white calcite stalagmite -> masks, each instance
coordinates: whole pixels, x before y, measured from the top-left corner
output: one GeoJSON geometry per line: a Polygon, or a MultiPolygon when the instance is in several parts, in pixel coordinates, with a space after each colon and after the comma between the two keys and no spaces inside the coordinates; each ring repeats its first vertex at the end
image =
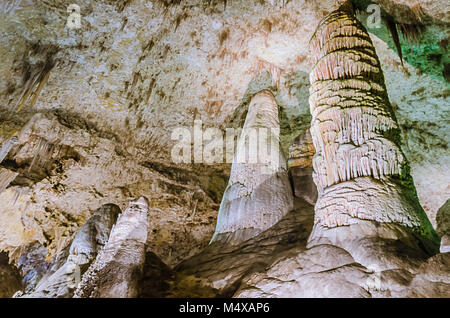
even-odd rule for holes
{"type": "Polygon", "coordinates": [[[314,173],[313,177],[319,192],[315,210],[315,225],[309,240],[310,246],[322,242],[330,242],[336,245],[345,245],[354,238],[368,236],[381,236],[392,239],[405,238],[410,231],[415,238],[410,243],[430,253],[436,252],[438,238],[418,200],[407,162],[400,148],[400,132],[386,91],[383,74],[374,47],[366,30],[355,17],[351,6],[344,5],[321,21],[309,44],[314,65],[310,75],[310,108],[312,116],[311,133],[316,151],[313,161],[314,173]],[[388,223],[391,229],[378,225],[388,223]]]}
{"type": "Polygon", "coordinates": [[[149,204],[146,198],[142,197],[134,201],[130,202],[129,206],[119,217],[118,221],[112,230],[107,243],[83,277],[80,284],[75,292],[74,297],[109,298],[130,298],[138,296],[138,284],[142,271],[145,260],[145,253],[147,238],[148,224],[148,210],[149,204]]]}
{"type": "Polygon", "coordinates": [[[215,232],[211,242],[224,242],[228,244],[238,244],[252,237],[269,228],[279,221],[283,216],[293,208],[293,195],[288,176],[286,162],[279,145],[279,129],[278,106],[271,92],[264,90],[254,95],[251,100],[242,132],[237,145],[237,149],[233,161],[229,182],[222,199],[215,232]]]}
{"type": "Polygon", "coordinates": [[[83,274],[94,260],[98,253],[106,243],[119,214],[121,212],[119,207],[113,204],[105,204],[95,212],[81,228],[77,232],[70,246],[68,256],[64,264],[55,271],[42,279],[31,293],[23,295],[16,295],[28,298],[66,298],[72,296],[83,274]]]}

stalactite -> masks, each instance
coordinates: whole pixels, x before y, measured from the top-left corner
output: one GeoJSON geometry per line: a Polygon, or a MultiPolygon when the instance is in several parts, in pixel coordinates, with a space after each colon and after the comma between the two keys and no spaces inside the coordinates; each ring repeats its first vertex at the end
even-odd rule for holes
{"type": "Polygon", "coordinates": [[[400,59],[401,64],[403,67],[403,55],[401,46],[398,32],[396,22],[391,18],[387,19],[383,19],[390,33],[392,38],[398,54],[400,59]]]}
{"type": "Polygon", "coordinates": [[[1,148],[0,149],[0,163],[4,160],[13,147],[18,143],[18,138],[15,136],[13,136],[3,143],[1,148]]]}
{"type": "Polygon", "coordinates": [[[47,63],[40,69],[33,74],[28,80],[25,85],[20,98],[19,98],[16,106],[16,110],[19,111],[23,108],[30,99],[31,97],[30,107],[34,106],[41,91],[47,82],[49,78],[51,71],[55,65],[51,63],[47,63]]]}
{"type": "Polygon", "coordinates": [[[410,48],[412,52],[412,45],[415,44],[419,47],[420,47],[420,39],[425,29],[425,27],[421,24],[399,24],[403,37],[406,39],[410,47],[410,48]]]}
{"type": "Polygon", "coordinates": [[[53,156],[56,149],[55,145],[49,143],[46,139],[39,137],[36,147],[34,151],[34,156],[32,161],[29,167],[29,171],[31,171],[35,165],[40,166],[45,165],[51,158],[53,156]]]}
{"type": "Polygon", "coordinates": [[[7,169],[1,168],[0,169],[0,193],[1,193],[7,189],[7,188],[10,184],[18,175],[18,173],[7,169]]]}
{"type": "Polygon", "coordinates": [[[258,58],[256,62],[249,71],[255,76],[256,76],[262,72],[264,71],[268,71],[272,76],[272,83],[278,87],[279,89],[281,80],[281,76],[284,71],[283,69],[263,59],[259,58],[258,58]]]}

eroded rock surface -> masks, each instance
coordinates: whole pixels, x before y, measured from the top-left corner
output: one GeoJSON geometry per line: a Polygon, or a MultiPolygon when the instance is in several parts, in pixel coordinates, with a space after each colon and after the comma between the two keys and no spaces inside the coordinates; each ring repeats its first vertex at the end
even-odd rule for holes
{"type": "Polygon", "coordinates": [[[418,267],[414,262],[400,268],[382,270],[375,264],[364,266],[355,261],[347,251],[338,247],[324,244],[326,245],[318,245],[306,250],[298,249],[291,250],[289,255],[282,257],[272,264],[262,273],[252,273],[242,280],[242,286],[233,297],[364,297],[450,297],[449,264],[450,254],[438,254],[421,263],[418,267]]]}
{"type": "MultiPolygon", "coordinates": [[[[37,284],[46,274],[49,270],[51,266],[50,262],[47,259],[48,253],[47,249],[38,242],[34,242],[27,246],[21,254],[18,263],[18,267],[20,271],[23,278],[22,280],[24,287],[23,289],[24,293],[28,293],[32,292],[35,288],[37,284]]],[[[58,258],[62,259],[66,259],[68,255],[63,255],[66,253],[59,253],[58,258]]],[[[59,268],[63,263],[56,266],[59,268]]],[[[60,262],[56,261],[55,263],[57,264],[60,262]]]]}
{"type": "MultiPolygon", "coordinates": [[[[201,116],[204,126],[225,128],[246,90],[248,82],[261,70],[270,69],[280,85],[274,95],[286,117],[281,119],[281,139],[287,145],[308,127],[311,119],[307,100],[309,83],[305,78],[311,69],[308,56],[308,42],[321,18],[336,8],[336,1],[228,1],[225,9],[221,1],[147,1],[78,1],[81,11],[81,29],[67,29],[67,1],[8,0],[2,2],[0,13],[0,50],[3,60],[0,66],[0,144],[12,139],[35,114],[56,117],[47,124],[40,119],[25,139],[14,145],[1,163],[9,175],[20,172],[14,182],[0,176],[0,189],[9,182],[5,191],[0,194],[0,215],[7,222],[0,224],[0,249],[8,252],[15,263],[21,250],[34,241],[47,244],[49,255],[56,256],[77,230],[100,205],[111,202],[124,209],[132,198],[144,195],[152,202],[150,212],[154,221],[148,238],[153,251],[172,266],[198,252],[208,244],[215,227],[218,207],[229,176],[229,168],[222,165],[196,167],[192,165],[175,166],[170,164],[171,132],[177,126],[191,126],[195,115],[201,116]],[[59,164],[40,155],[29,174],[29,167],[40,144],[43,154],[53,155],[59,164]],[[195,200],[192,195],[199,190],[205,193],[204,200],[195,200]],[[69,152],[61,158],[55,150],[60,147],[69,152]],[[16,150],[24,147],[16,161],[16,150]]],[[[409,160],[420,201],[435,226],[435,214],[450,196],[449,181],[450,161],[448,155],[448,84],[441,75],[447,62],[448,36],[444,23],[449,9],[434,0],[419,4],[404,0],[376,1],[402,23],[411,21],[410,8],[422,8],[427,26],[419,47],[400,38],[404,53],[403,68],[385,27],[368,29],[383,68],[391,101],[397,105],[395,111],[403,134],[402,147],[409,160]],[[435,68],[439,73],[430,73],[429,68],[435,68]]]]}
{"type": "Polygon", "coordinates": [[[440,249],[441,253],[450,252],[450,198],[438,211],[436,217],[437,227],[436,231],[441,237],[441,245],[440,249]]]}
{"type": "MultiPolygon", "coordinates": [[[[99,206],[111,201],[124,209],[132,198],[146,195],[150,200],[147,246],[156,255],[148,256],[145,295],[249,296],[278,295],[330,296],[338,292],[338,284],[326,283],[327,273],[345,287],[338,296],[448,296],[448,263],[446,255],[438,254],[430,258],[419,250],[414,231],[384,223],[379,227],[370,220],[333,231],[330,240],[308,250],[305,245],[312,225],[312,206],[297,209],[298,214],[288,213],[275,227],[231,248],[212,244],[207,250],[192,258],[206,247],[213,233],[220,201],[229,177],[228,165],[175,165],[171,163],[170,150],[173,144],[169,134],[175,127],[190,126],[195,118],[201,118],[205,126],[225,128],[252,78],[262,70],[270,70],[279,89],[272,91],[279,108],[282,143],[286,146],[310,125],[311,117],[307,101],[309,84],[305,78],[311,70],[307,46],[319,20],[335,9],[338,1],[260,1],[232,0],[225,7],[221,1],[140,1],[80,0],[82,29],[67,29],[67,1],[6,0],[0,3],[0,144],[0,250],[9,252],[9,259],[20,268],[26,294],[35,289],[37,283],[63,266],[69,256],[69,245],[74,235],[99,206]],[[383,264],[381,279],[389,292],[377,293],[378,285],[366,282],[366,277],[376,281],[372,264],[383,264]],[[316,285],[322,290],[307,290],[296,281],[316,285]],[[299,274],[285,275],[283,265],[299,274]],[[153,275],[160,276],[155,285],[148,284],[153,275]],[[329,258],[327,252],[335,254],[337,259],[329,258]],[[355,233],[363,239],[352,239],[355,233]]],[[[397,143],[408,158],[420,201],[431,222],[443,237],[440,250],[445,251],[447,242],[439,227],[441,219],[435,214],[450,196],[448,106],[449,88],[448,31],[449,11],[445,1],[375,0],[381,7],[408,30],[416,30],[416,23],[426,26],[419,46],[407,42],[414,37],[414,33],[400,40],[403,51],[403,66],[385,27],[368,29],[386,79],[387,88],[402,138],[397,143]]],[[[393,187],[398,185],[361,182],[352,189],[358,192],[366,188],[393,187]]],[[[387,210],[393,201],[384,204],[368,201],[371,209],[387,210]]],[[[397,222],[416,224],[404,214],[397,222]]]]}

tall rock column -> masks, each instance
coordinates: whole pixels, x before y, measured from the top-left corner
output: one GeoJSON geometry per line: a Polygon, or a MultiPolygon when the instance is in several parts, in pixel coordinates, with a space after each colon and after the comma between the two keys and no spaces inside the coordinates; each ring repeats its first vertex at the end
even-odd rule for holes
{"type": "Polygon", "coordinates": [[[121,211],[119,207],[113,204],[105,204],[95,212],[81,228],[77,232],[69,248],[69,255],[64,263],[47,277],[43,277],[32,292],[26,294],[18,293],[15,297],[34,298],[68,298],[72,296],[82,275],[89,267],[108,240],[111,230],[116,222],[118,216],[121,211]]]}
{"type": "Polygon", "coordinates": [[[286,162],[279,145],[279,129],[278,106],[272,93],[266,89],[252,96],[243,129],[238,142],[233,162],[228,185],[224,193],[218,216],[216,230],[211,242],[221,242],[233,245],[238,244],[258,234],[274,225],[288,212],[293,209],[293,195],[288,176],[286,162]]]}
{"type": "Polygon", "coordinates": [[[148,201],[144,196],[134,201],[130,202],[129,207],[120,215],[116,224],[112,230],[108,241],[105,246],[100,252],[95,261],[83,276],[80,284],[75,292],[74,297],[109,298],[132,298],[138,296],[138,284],[141,277],[143,268],[145,261],[145,250],[148,233],[148,201]]]}
{"type": "Polygon", "coordinates": [[[403,240],[411,246],[431,253],[435,252],[439,240],[418,200],[416,192],[406,159],[400,148],[400,132],[386,90],[384,78],[376,52],[368,33],[363,26],[355,17],[352,7],[347,3],[321,21],[309,44],[314,66],[310,74],[310,108],[312,116],[311,133],[316,151],[313,161],[314,173],[313,177],[319,192],[315,210],[315,224],[309,241],[311,245],[327,242],[337,245],[347,245],[359,238],[370,237],[380,237],[403,240]]]}

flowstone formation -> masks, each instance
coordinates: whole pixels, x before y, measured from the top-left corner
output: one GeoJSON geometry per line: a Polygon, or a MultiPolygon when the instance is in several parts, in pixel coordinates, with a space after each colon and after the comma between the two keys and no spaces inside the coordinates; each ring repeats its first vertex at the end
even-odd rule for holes
{"type": "Polygon", "coordinates": [[[318,198],[315,208],[315,225],[309,240],[309,247],[325,242],[350,249],[350,245],[361,239],[373,238],[399,239],[409,247],[432,254],[438,250],[439,240],[418,200],[407,161],[400,148],[400,131],[386,91],[383,73],[372,42],[365,28],[355,17],[351,6],[348,2],[321,21],[309,44],[314,66],[310,74],[310,107],[312,116],[311,133],[316,151],[313,161],[314,171],[313,177],[318,189],[318,198]]]}
{"type": "Polygon", "coordinates": [[[108,241],[94,262],[83,277],[81,282],[74,294],[75,297],[109,298],[113,297],[122,298],[129,298],[138,296],[138,283],[142,275],[145,259],[148,225],[148,211],[149,203],[146,198],[142,197],[134,201],[130,202],[129,206],[120,216],[116,224],[112,230],[108,241]]]}
{"type": "Polygon", "coordinates": [[[237,149],[234,157],[228,185],[223,196],[218,216],[216,230],[211,242],[219,242],[233,244],[238,244],[258,234],[274,225],[293,208],[293,195],[287,172],[286,162],[279,145],[279,127],[278,106],[272,93],[266,89],[252,96],[242,132],[237,145],[237,149]]]}

